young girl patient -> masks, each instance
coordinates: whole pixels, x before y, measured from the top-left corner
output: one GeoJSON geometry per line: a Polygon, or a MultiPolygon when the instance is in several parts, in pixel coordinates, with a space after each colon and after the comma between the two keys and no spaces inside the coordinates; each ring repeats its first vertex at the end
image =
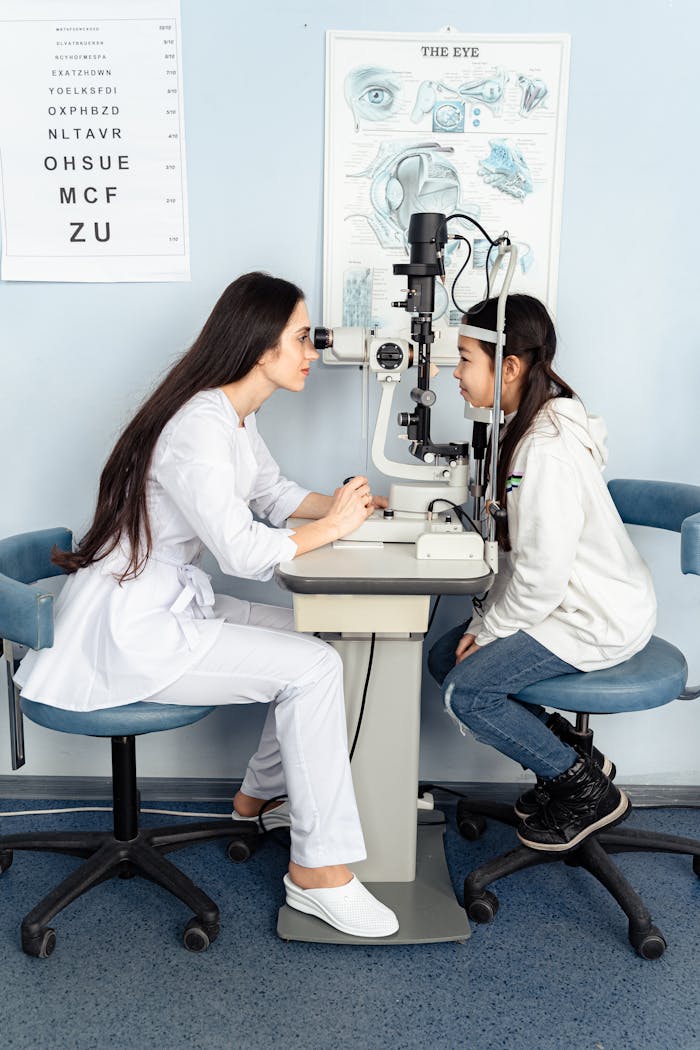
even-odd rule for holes
{"type": "MultiPolygon", "coordinates": [[[[591,757],[577,750],[571,723],[561,716],[515,700],[511,695],[538,681],[565,674],[611,667],[628,659],[646,645],[655,626],[656,604],[650,573],[626,533],[600,472],[606,463],[605,426],[599,418],[589,416],[571,388],[552,369],[557,337],[545,306],[528,295],[510,295],[506,305],[506,341],[502,374],[501,403],[506,419],[499,448],[496,499],[507,511],[507,521],[498,522],[499,573],[479,612],[444,635],[429,652],[429,669],[442,688],[446,708],[460,726],[536,773],[537,785],[516,802],[519,840],[533,849],[563,851],[573,849],[592,832],[625,819],[631,807],[627,796],[614,785],[615,766],[595,749],[591,757]]],[[[460,359],[454,373],[463,398],[475,406],[493,407],[495,344],[459,334],[460,359]]],[[[465,314],[464,322],[495,333],[497,299],[491,299],[465,314]]]]}

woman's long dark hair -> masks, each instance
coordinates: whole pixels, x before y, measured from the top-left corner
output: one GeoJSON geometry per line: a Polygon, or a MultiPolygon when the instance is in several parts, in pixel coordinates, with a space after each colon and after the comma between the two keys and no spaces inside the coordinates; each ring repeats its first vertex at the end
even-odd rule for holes
{"type": "MultiPolygon", "coordinates": [[[[524,362],[526,370],[521,399],[515,415],[503,432],[498,457],[496,499],[501,507],[506,507],[506,488],[513,454],[538,413],[549,400],[555,397],[572,398],[576,396],[573,390],[551,367],[556,349],[556,335],[553,323],[544,305],[533,297],[523,294],[514,294],[507,297],[505,315],[506,342],[503,357],[516,356],[524,362]]],[[[464,315],[463,322],[467,324],[473,323],[487,330],[496,331],[498,298],[492,298],[473,307],[464,315]]],[[[507,520],[497,522],[496,534],[500,547],[505,551],[511,550],[507,520]]],[[[480,345],[493,361],[495,357],[495,344],[479,340],[480,345]]],[[[487,478],[491,461],[487,457],[487,478]]]]}
{"type": "Polygon", "coordinates": [[[143,405],[120,436],[102,472],[94,520],[75,553],[54,550],[51,560],[66,572],[72,573],[108,556],[123,538],[130,553],[130,561],[120,580],[136,576],[143,568],[152,548],[152,539],[146,499],[146,481],[151,460],[158,437],[169,419],[197,392],[238,381],[250,371],[266,350],[276,345],[296,306],[304,297],[302,291],[292,283],[260,272],[253,272],[240,277],[227,287],[216,304],[194,344],[175,365],[143,405]]]}

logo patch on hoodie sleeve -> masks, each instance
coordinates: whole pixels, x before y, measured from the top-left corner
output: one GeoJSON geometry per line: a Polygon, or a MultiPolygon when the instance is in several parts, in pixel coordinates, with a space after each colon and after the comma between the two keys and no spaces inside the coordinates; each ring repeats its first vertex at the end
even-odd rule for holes
{"type": "Polygon", "coordinates": [[[509,475],[506,481],[506,494],[510,493],[510,492],[519,487],[523,476],[522,473],[515,473],[510,475],[509,475]]]}

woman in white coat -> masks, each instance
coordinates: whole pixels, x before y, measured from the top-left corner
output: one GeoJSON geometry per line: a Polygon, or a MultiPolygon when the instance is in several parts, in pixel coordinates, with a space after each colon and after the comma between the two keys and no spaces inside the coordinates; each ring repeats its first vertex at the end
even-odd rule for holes
{"type": "Polygon", "coordinates": [[[302,291],[289,282],[258,272],[239,277],[223,293],[194,344],[172,369],[122,433],[102,473],[95,517],[76,553],[54,552],[54,561],[71,574],[56,604],[54,647],[26,655],[15,678],[25,697],[66,709],[92,710],[140,701],[205,705],[263,702],[271,704],[260,743],[234,802],[234,816],[253,818],[268,801],[286,793],[289,802],[270,814],[270,823],[291,825],[291,860],[284,881],[288,905],[318,917],[346,933],[364,937],[389,935],[398,929],[397,917],[361,885],[346,865],[366,857],[349,767],[340,658],[326,642],[294,632],[292,611],[213,594],[208,576],[196,565],[203,546],[211,551],[223,572],[243,578],[269,580],[277,564],[327,544],[359,527],[375,506],[365,477],[356,477],[329,496],[311,492],[284,478],[256,429],[255,411],[277,390],[301,391],[317,354],[310,340],[310,322],[302,291]],[[283,526],[291,514],[313,520],[293,531],[283,526]]]}

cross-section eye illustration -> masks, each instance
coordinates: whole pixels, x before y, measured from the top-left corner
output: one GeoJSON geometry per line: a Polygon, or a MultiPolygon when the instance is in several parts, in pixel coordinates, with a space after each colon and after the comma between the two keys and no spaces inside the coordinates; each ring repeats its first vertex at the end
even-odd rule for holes
{"type": "MultiPolygon", "coordinates": [[[[478,205],[462,201],[459,173],[451,158],[454,152],[453,148],[431,142],[395,144],[386,142],[382,144],[374,161],[364,170],[349,177],[370,179],[369,196],[371,211],[364,215],[382,248],[400,248],[407,250],[407,231],[411,215],[416,212],[440,212],[448,214],[459,210],[478,218],[479,210],[478,205]]],[[[445,253],[447,259],[458,244],[453,241],[446,246],[445,253]]]]}

